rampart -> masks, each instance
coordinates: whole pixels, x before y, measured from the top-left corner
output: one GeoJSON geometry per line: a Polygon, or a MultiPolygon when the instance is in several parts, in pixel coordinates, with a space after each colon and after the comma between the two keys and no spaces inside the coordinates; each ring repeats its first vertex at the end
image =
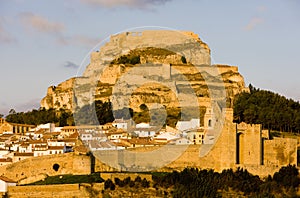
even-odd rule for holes
{"type": "Polygon", "coordinates": [[[29,158],[18,162],[0,167],[0,174],[19,182],[20,184],[33,182],[44,178],[47,176],[51,176],[65,174],[91,174],[91,164],[90,157],[85,155],[76,155],[73,153],[69,153],[65,154],[42,156],[29,158]],[[55,163],[60,166],[56,172],[53,167],[55,163]]]}

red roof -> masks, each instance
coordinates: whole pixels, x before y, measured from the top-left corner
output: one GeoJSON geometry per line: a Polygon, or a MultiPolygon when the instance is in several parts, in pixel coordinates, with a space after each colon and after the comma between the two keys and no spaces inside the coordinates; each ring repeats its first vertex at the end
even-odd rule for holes
{"type": "Polygon", "coordinates": [[[28,156],[29,157],[34,156],[34,153],[22,153],[16,152],[15,151],[14,156],[28,156]]]}
{"type": "Polygon", "coordinates": [[[0,162],[12,162],[12,158],[0,158],[0,162]]]}
{"type": "Polygon", "coordinates": [[[63,150],[64,148],[64,146],[50,146],[49,145],[48,150],[63,150]]]}
{"type": "Polygon", "coordinates": [[[4,176],[0,176],[0,180],[1,180],[8,183],[17,183],[17,182],[11,179],[4,176]]]}

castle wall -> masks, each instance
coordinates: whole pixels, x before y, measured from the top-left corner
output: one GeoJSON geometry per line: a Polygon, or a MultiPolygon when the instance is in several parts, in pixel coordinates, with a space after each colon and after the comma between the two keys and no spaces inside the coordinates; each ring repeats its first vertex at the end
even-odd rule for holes
{"type": "Polygon", "coordinates": [[[261,145],[261,125],[247,125],[243,123],[237,126],[237,132],[240,133],[239,138],[239,144],[240,164],[250,165],[258,165],[262,164],[261,159],[262,152],[261,145]]]}
{"type": "MultiPolygon", "coordinates": [[[[79,184],[62,184],[60,185],[45,185],[23,186],[14,186],[8,187],[8,193],[9,197],[14,198],[18,198],[39,197],[55,197],[60,198],[71,197],[75,197],[88,198],[92,195],[88,192],[87,187],[83,185],[79,186],[79,184]]],[[[94,188],[98,190],[103,189],[103,183],[101,184],[95,184],[94,188]]]]}
{"type": "Polygon", "coordinates": [[[30,182],[36,181],[40,179],[44,176],[47,175],[51,176],[55,175],[66,174],[90,174],[91,170],[91,166],[90,157],[85,155],[76,155],[72,153],[68,153],[66,154],[53,155],[34,157],[30,158],[11,164],[0,167],[0,174],[12,179],[20,182],[21,183],[25,183],[21,181],[24,180],[30,182]],[[53,168],[54,163],[59,165],[58,171],[55,171],[53,168]]]}
{"type": "Polygon", "coordinates": [[[264,165],[281,166],[285,166],[289,164],[293,164],[297,165],[297,141],[296,139],[288,138],[275,138],[271,140],[264,140],[264,165]]]}

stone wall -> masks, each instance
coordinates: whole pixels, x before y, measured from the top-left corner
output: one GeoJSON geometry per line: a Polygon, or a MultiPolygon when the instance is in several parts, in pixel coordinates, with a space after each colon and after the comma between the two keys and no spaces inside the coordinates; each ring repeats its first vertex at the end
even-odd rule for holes
{"type": "Polygon", "coordinates": [[[24,186],[16,186],[8,187],[8,196],[12,198],[18,198],[39,197],[44,197],[42,198],[49,197],[63,198],[68,197],[78,197],[85,198],[96,197],[101,192],[99,191],[103,189],[103,183],[101,184],[94,184],[92,188],[89,184],[81,184],[79,187],[79,184],[74,184],[52,185],[46,185],[24,186]]]}
{"type": "Polygon", "coordinates": [[[0,167],[0,174],[17,181],[21,183],[33,182],[39,180],[44,177],[64,174],[90,174],[91,170],[91,166],[90,157],[85,155],[76,155],[73,153],[69,153],[65,154],[53,155],[34,157],[30,158],[11,164],[0,167]],[[55,171],[53,168],[54,163],[59,165],[58,171],[55,171]]]}
{"type": "Polygon", "coordinates": [[[274,139],[270,140],[265,140],[263,141],[264,147],[264,165],[271,166],[285,166],[289,164],[293,164],[297,165],[297,139],[287,138],[280,138],[274,137],[274,139]]]}

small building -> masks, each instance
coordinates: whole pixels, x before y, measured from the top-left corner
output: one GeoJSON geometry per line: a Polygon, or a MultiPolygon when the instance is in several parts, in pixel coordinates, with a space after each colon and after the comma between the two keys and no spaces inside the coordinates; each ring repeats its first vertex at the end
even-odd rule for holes
{"type": "Polygon", "coordinates": [[[187,139],[182,137],[183,138],[177,138],[170,141],[170,144],[177,145],[186,145],[193,144],[193,142],[187,139]]]}
{"type": "Polygon", "coordinates": [[[55,154],[61,154],[65,153],[66,149],[66,147],[64,146],[49,146],[48,149],[48,151],[50,155],[55,154]]]}
{"type": "Polygon", "coordinates": [[[31,153],[23,153],[15,152],[12,159],[13,159],[13,163],[26,159],[33,157],[34,157],[34,153],[33,152],[31,153]]]}
{"type": "Polygon", "coordinates": [[[11,132],[15,134],[23,134],[28,131],[36,127],[34,125],[20,124],[7,122],[4,118],[0,118],[0,134],[6,133],[7,132],[11,132]]]}
{"type": "Polygon", "coordinates": [[[0,157],[2,157],[8,154],[10,151],[7,150],[3,148],[0,148],[0,157]]]}
{"type": "Polygon", "coordinates": [[[191,141],[192,142],[194,143],[192,144],[203,144],[205,133],[206,132],[202,129],[197,129],[189,131],[187,133],[187,139],[191,141]]]}
{"type": "Polygon", "coordinates": [[[0,191],[1,193],[5,193],[9,190],[7,190],[9,186],[16,186],[17,182],[4,176],[0,176],[0,191]]]}
{"type": "Polygon", "coordinates": [[[83,141],[89,141],[93,139],[93,137],[92,133],[88,132],[83,132],[81,133],[80,134],[80,139],[83,141]]]}
{"type": "Polygon", "coordinates": [[[0,158],[0,166],[2,166],[7,165],[12,163],[12,158],[6,157],[8,158],[0,158]]]}
{"type": "Polygon", "coordinates": [[[143,128],[141,127],[137,127],[130,130],[139,137],[143,137],[141,138],[148,137],[153,137],[157,134],[156,133],[159,129],[156,127],[147,127],[143,128]]]}
{"type": "Polygon", "coordinates": [[[133,126],[133,120],[124,120],[123,118],[121,119],[115,119],[112,124],[112,126],[117,128],[120,129],[127,130],[133,126]]]}
{"type": "Polygon", "coordinates": [[[176,125],[176,129],[178,129],[180,131],[185,131],[198,128],[200,127],[200,119],[192,119],[189,121],[178,121],[176,125]]]}

